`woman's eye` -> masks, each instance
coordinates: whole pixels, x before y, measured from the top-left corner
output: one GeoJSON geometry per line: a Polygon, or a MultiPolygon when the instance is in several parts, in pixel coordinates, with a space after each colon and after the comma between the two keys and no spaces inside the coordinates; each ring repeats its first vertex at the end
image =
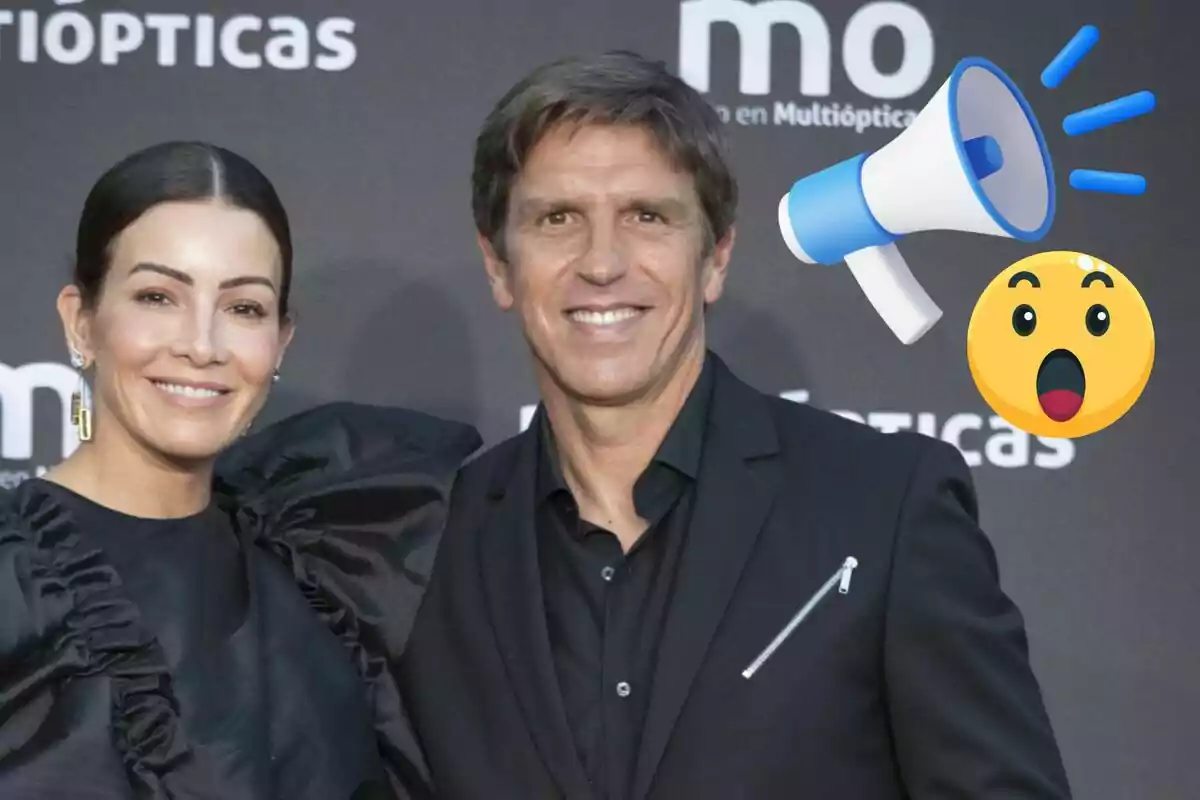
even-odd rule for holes
{"type": "Polygon", "coordinates": [[[160,305],[169,302],[169,298],[164,293],[156,291],[143,291],[136,294],[136,300],[141,303],[152,305],[160,305]]]}
{"type": "Polygon", "coordinates": [[[254,303],[240,303],[233,307],[234,312],[239,315],[261,318],[266,316],[266,311],[261,305],[254,303]]]}

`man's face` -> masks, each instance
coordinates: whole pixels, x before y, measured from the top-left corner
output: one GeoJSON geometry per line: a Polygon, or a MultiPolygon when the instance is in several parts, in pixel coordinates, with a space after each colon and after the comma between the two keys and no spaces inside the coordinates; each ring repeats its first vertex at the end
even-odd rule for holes
{"type": "Polygon", "coordinates": [[[533,149],[511,193],[505,235],[506,259],[502,261],[485,239],[480,241],[496,301],[503,310],[517,309],[540,374],[569,396],[592,405],[624,405],[657,395],[691,359],[702,360],[704,351],[703,305],[719,299],[733,240],[732,231],[705,255],[706,222],[691,175],[676,170],[646,129],[630,125],[562,126],[549,132],[533,149]]]}

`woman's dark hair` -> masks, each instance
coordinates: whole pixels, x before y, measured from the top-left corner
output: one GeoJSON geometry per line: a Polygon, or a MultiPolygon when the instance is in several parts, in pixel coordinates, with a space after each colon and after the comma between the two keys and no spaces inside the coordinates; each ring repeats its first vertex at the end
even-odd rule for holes
{"type": "Polygon", "coordinates": [[[80,291],[85,308],[93,307],[101,292],[109,267],[112,243],[121,232],[151,208],[165,202],[211,200],[220,200],[232,206],[256,213],[271,231],[280,250],[282,262],[282,283],[279,293],[280,315],[286,318],[292,275],[293,248],[287,214],[272,184],[266,176],[247,159],[226,149],[204,142],[173,141],[154,145],[124,158],[101,176],[86,198],[78,226],[73,281],[80,291]]]}
{"type": "Polygon", "coordinates": [[[692,174],[706,220],[707,246],[723,239],[735,220],[738,201],[738,186],[732,170],[724,127],[715,110],[700,94],[660,63],[628,51],[611,51],[592,58],[566,58],[539,67],[518,82],[496,104],[477,136],[472,177],[472,202],[475,225],[504,258],[503,234],[511,190],[530,152],[550,129],[561,123],[626,124],[645,127],[678,168],[692,174]]]}

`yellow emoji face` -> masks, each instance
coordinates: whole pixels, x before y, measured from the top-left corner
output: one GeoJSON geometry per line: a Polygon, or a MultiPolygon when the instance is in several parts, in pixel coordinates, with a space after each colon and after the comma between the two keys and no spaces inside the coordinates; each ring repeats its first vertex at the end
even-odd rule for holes
{"type": "Polygon", "coordinates": [[[1154,332],[1151,316],[1139,292],[1120,270],[1094,257],[1076,252],[1056,251],[1036,254],[1011,265],[994,278],[979,298],[970,320],[967,337],[967,356],[972,377],[983,399],[995,413],[1020,430],[1036,436],[1078,439],[1112,425],[1136,403],[1148,381],[1154,361],[1154,332]]]}

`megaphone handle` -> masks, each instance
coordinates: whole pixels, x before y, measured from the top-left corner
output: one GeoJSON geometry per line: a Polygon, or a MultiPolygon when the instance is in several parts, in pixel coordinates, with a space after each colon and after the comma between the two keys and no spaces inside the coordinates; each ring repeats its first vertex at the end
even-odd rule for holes
{"type": "Polygon", "coordinates": [[[942,312],[918,283],[895,244],[864,248],[846,255],[845,262],[876,311],[901,342],[907,345],[916,342],[940,319],[942,312]]]}

